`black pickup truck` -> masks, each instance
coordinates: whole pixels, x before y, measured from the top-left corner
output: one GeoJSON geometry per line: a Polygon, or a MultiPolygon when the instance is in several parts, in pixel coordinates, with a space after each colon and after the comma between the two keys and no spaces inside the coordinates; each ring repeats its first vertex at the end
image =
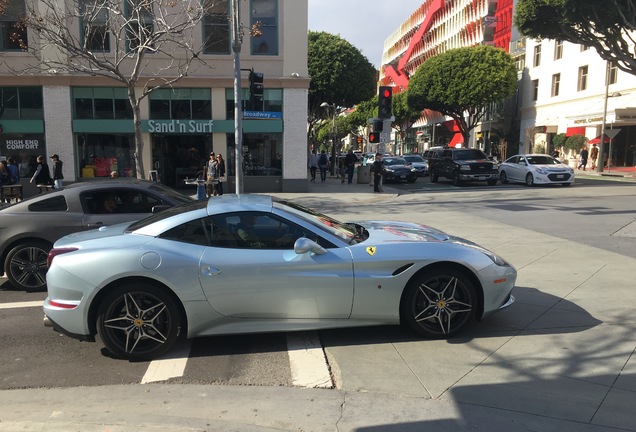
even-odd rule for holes
{"type": "Polygon", "coordinates": [[[496,185],[498,177],[498,168],[495,162],[491,161],[481,150],[465,148],[446,148],[436,151],[429,155],[428,163],[431,182],[436,183],[440,176],[452,180],[453,186],[459,186],[464,182],[484,181],[491,185],[496,185]]]}

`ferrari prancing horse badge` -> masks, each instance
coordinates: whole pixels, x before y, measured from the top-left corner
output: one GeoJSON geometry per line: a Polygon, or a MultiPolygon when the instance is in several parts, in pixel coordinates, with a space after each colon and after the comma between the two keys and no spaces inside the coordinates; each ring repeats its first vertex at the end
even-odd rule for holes
{"type": "Polygon", "coordinates": [[[376,251],[376,247],[374,246],[365,247],[368,254],[372,256],[374,255],[376,251]]]}

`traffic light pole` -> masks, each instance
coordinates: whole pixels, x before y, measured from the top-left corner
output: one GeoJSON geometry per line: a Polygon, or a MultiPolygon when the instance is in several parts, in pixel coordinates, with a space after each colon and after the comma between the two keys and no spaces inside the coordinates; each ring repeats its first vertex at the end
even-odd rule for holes
{"type": "Polygon", "coordinates": [[[241,32],[240,11],[240,0],[231,0],[232,4],[232,47],[234,55],[234,105],[235,143],[235,192],[238,196],[243,193],[242,153],[242,143],[243,139],[242,122],[243,115],[242,110],[241,79],[240,57],[242,38],[241,32]]]}

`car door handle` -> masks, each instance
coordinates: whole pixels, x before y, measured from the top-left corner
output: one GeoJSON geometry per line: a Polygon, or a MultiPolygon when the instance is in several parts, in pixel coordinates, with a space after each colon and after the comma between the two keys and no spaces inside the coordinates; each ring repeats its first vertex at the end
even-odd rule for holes
{"type": "Polygon", "coordinates": [[[203,268],[203,273],[206,275],[212,276],[219,275],[221,272],[221,270],[213,267],[208,267],[210,266],[203,268]]]}

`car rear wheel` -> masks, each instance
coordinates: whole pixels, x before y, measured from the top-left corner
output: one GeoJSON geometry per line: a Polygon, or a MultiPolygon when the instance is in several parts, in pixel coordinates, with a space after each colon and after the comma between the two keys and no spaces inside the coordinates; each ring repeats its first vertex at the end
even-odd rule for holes
{"type": "Polygon", "coordinates": [[[170,295],[162,289],[156,287],[149,284],[134,284],[130,283],[120,287],[111,292],[101,303],[98,311],[97,326],[98,332],[106,348],[116,356],[123,359],[139,360],[155,358],[160,356],[169,350],[179,339],[182,323],[182,319],[180,309],[170,295]]]}
{"type": "Polygon", "coordinates": [[[431,183],[437,183],[439,178],[437,173],[433,170],[431,168],[430,173],[430,179],[431,183]]]}
{"type": "Polygon", "coordinates": [[[33,240],[25,242],[14,247],[8,254],[5,263],[5,273],[10,282],[15,288],[24,290],[29,292],[38,291],[42,291],[46,289],[47,257],[52,245],[42,241],[33,240]]]}
{"type": "Polygon", "coordinates": [[[476,308],[476,294],[474,285],[466,275],[459,271],[452,268],[441,267],[420,275],[411,281],[405,289],[400,305],[401,317],[412,329],[421,335],[431,338],[444,338],[451,337],[461,331],[474,316],[476,308]]]}
{"type": "Polygon", "coordinates": [[[505,171],[502,171],[500,174],[500,180],[502,184],[507,184],[508,182],[508,180],[507,175],[505,171]]]}
{"type": "Polygon", "coordinates": [[[529,186],[533,186],[534,184],[534,179],[532,174],[530,173],[529,172],[526,176],[525,181],[526,185],[529,186]]]}

